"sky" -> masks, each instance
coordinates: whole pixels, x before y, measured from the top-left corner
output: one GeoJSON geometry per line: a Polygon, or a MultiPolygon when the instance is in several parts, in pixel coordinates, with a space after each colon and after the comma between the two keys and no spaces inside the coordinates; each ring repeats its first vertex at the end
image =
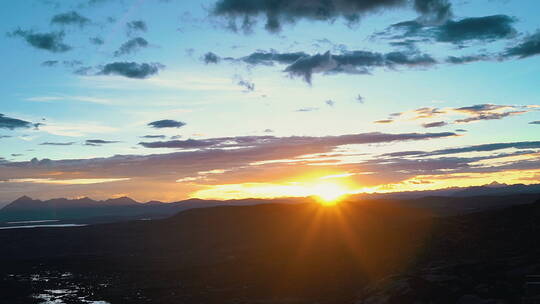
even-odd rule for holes
{"type": "Polygon", "coordinates": [[[26,194],[40,199],[89,196],[98,199],[126,196],[142,201],[155,200],[174,201],[193,197],[227,199],[254,197],[305,196],[326,192],[352,193],[427,190],[494,183],[540,183],[540,98],[538,80],[540,69],[540,29],[537,14],[540,4],[533,0],[309,0],[190,0],[29,0],[4,3],[0,15],[3,74],[0,91],[0,202],[7,202],[26,194]]]}

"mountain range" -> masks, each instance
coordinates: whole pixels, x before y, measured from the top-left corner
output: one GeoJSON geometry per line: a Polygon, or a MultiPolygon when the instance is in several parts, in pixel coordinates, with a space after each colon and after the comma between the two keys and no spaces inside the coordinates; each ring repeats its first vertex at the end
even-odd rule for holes
{"type": "MultiPolygon", "coordinates": [[[[0,226],[9,226],[25,221],[53,221],[88,224],[112,222],[125,220],[166,218],[184,210],[220,206],[235,206],[254,205],[266,203],[284,203],[289,204],[313,202],[315,198],[246,199],[236,200],[211,200],[191,199],[170,203],[155,201],[140,203],[128,197],[123,197],[97,201],[86,197],[75,199],[58,198],[43,201],[23,196],[0,209],[0,226]]],[[[429,191],[420,191],[391,193],[359,194],[346,197],[346,201],[385,200],[400,201],[401,204],[428,209],[436,215],[449,215],[519,204],[532,203],[540,193],[540,184],[526,185],[521,184],[513,185],[494,183],[482,186],[462,188],[451,188],[429,191]],[[476,196],[475,200],[461,199],[476,196]]]]}

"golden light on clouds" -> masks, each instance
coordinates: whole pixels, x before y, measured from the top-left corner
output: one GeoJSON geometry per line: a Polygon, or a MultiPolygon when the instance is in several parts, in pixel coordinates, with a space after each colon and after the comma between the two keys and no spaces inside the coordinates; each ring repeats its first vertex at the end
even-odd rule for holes
{"type": "Polygon", "coordinates": [[[540,182],[540,170],[512,170],[492,172],[472,173],[461,173],[434,175],[427,175],[417,176],[397,184],[387,185],[387,189],[378,189],[382,192],[407,191],[416,191],[433,190],[454,187],[461,187],[480,186],[489,184],[495,181],[502,184],[534,184],[540,182]]]}
{"type": "Polygon", "coordinates": [[[316,197],[323,205],[332,205],[338,202],[340,198],[349,194],[356,193],[353,183],[348,178],[352,175],[347,173],[326,175],[322,174],[318,176],[312,175],[282,183],[251,183],[231,184],[210,186],[204,189],[195,192],[190,196],[205,199],[215,199],[264,198],[289,197],[316,197]]]}
{"type": "Polygon", "coordinates": [[[532,184],[540,182],[540,170],[508,170],[504,171],[475,173],[452,173],[436,175],[419,175],[396,183],[380,184],[369,187],[359,184],[353,177],[360,174],[348,173],[325,172],[325,174],[312,175],[281,183],[248,183],[228,184],[207,186],[189,196],[204,199],[231,199],[254,198],[301,197],[316,197],[323,205],[331,205],[335,204],[346,195],[362,193],[413,191],[423,191],[454,187],[465,187],[486,185],[495,182],[509,184],[532,184]]]}

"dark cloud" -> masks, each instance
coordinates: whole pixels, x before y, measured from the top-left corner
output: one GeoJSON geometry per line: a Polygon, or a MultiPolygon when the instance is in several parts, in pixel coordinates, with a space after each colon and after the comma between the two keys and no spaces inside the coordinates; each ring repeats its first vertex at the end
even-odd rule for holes
{"type": "Polygon", "coordinates": [[[130,34],[138,31],[142,32],[146,32],[148,28],[145,22],[141,20],[135,20],[127,23],[126,24],[128,32],[128,34],[130,34]]]}
{"type": "Polygon", "coordinates": [[[485,114],[481,114],[469,117],[462,119],[455,120],[455,123],[468,123],[477,121],[488,120],[498,120],[513,115],[517,115],[525,113],[526,112],[520,111],[516,111],[514,112],[494,113],[485,114]]]}
{"type": "Polygon", "coordinates": [[[540,125],[540,121],[533,121],[528,124],[540,125]]]}
{"type": "Polygon", "coordinates": [[[83,64],[83,62],[79,60],[66,60],[62,61],[63,65],[67,67],[74,68],[72,67],[78,66],[83,64]]]}
{"type": "Polygon", "coordinates": [[[295,146],[334,147],[343,145],[376,143],[400,141],[417,140],[440,138],[456,136],[457,134],[449,132],[443,133],[413,133],[399,134],[367,133],[336,136],[316,137],[300,136],[286,137],[264,136],[246,136],[232,137],[212,138],[199,140],[193,139],[156,142],[141,142],[140,145],[149,148],[166,148],[197,149],[210,148],[214,149],[243,148],[260,148],[265,147],[271,149],[279,149],[280,147],[295,146]]]}
{"type": "Polygon", "coordinates": [[[179,121],[167,119],[165,120],[161,120],[148,123],[148,126],[155,128],[178,128],[182,127],[186,125],[186,123],[179,121]]]}
{"type": "Polygon", "coordinates": [[[491,60],[494,57],[485,54],[481,54],[479,55],[475,55],[455,56],[451,56],[447,57],[446,61],[447,63],[456,64],[464,64],[474,62],[491,60]]]}
{"type": "Polygon", "coordinates": [[[42,62],[41,66],[51,67],[55,66],[60,62],[57,60],[50,60],[42,62]]]}
{"type": "Polygon", "coordinates": [[[421,125],[425,128],[429,128],[440,127],[448,125],[448,123],[444,121],[439,121],[437,122],[425,123],[421,125]]]}
{"type": "Polygon", "coordinates": [[[526,110],[515,110],[516,108],[512,106],[503,105],[485,104],[472,105],[474,106],[455,108],[454,111],[459,112],[466,114],[471,116],[465,118],[456,120],[455,123],[467,123],[476,121],[487,120],[497,120],[514,115],[518,115],[523,114],[527,112],[526,110]]]}
{"type": "Polygon", "coordinates": [[[213,8],[213,15],[223,16],[229,19],[228,27],[236,31],[241,28],[244,32],[250,32],[258,17],[262,14],[266,19],[265,28],[271,32],[280,32],[283,23],[294,23],[300,19],[331,22],[339,18],[343,18],[348,22],[356,22],[364,15],[378,12],[382,10],[409,6],[412,2],[412,6],[418,13],[420,22],[439,23],[451,17],[451,6],[448,0],[416,0],[412,1],[406,0],[313,0],[309,1],[299,0],[278,1],[272,0],[259,0],[255,1],[237,0],[219,0],[213,8]]]}
{"type": "Polygon", "coordinates": [[[60,64],[61,64],[66,67],[71,68],[78,66],[83,64],[83,62],[78,60],[66,60],[62,61],[56,60],[47,60],[49,61],[45,61],[40,65],[48,67],[54,67],[59,65],[60,64]]]}
{"type": "Polygon", "coordinates": [[[114,52],[114,56],[116,57],[128,54],[130,54],[139,50],[142,48],[146,48],[149,44],[148,41],[141,37],[137,37],[132,39],[131,39],[122,44],[118,50],[114,52]]]}
{"type": "Polygon", "coordinates": [[[17,154],[19,153],[15,154],[11,154],[12,157],[16,157],[23,156],[23,154],[17,154]]]}
{"type": "Polygon", "coordinates": [[[467,18],[457,21],[449,21],[436,29],[436,40],[441,42],[460,43],[472,40],[492,41],[496,40],[512,38],[516,35],[516,31],[513,26],[515,19],[506,15],[495,15],[490,16],[471,18],[467,18]]]}
{"type": "Polygon", "coordinates": [[[164,68],[163,64],[155,63],[147,63],[125,62],[113,62],[100,67],[100,69],[97,74],[100,75],[118,75],[130,78],[139,79],[143,79],[158,73],[160,69],[164,68]]]}
{"type": "Polygon", "coordinates": [[[0,139],[6,138],[10,138],[13,136],[4,135],[0,135],[0,139]]]}
{"type": "Polygon", "coordinates": [[[63,40],[65,35],[63,31],[46,33],[36,33],[29,30],[24,30],[18,29],[9,34],[9,35],[13,37],[20,37],[24,39],[27,43],[36,48],[45,50],[56,53],[66,52],[72,49],[72,47],[64,43],[63,40]]]}
{"type": "Polygon", "coordinates": [[[51,20],[52,25],[53,24],[66,25],[77,25],[81,27],[83,27],[91,22],[91,20],[79,14],[79,13],[75,11],[71,11],[69,12],[63,13],[55,15],[51,20]]]}
{"type": "Polygon", "coordinates": [[[266,129],[262,132],[267,133],[272,133],[275,132],[271,129],[266,129]]]}
{"type": "Polygon", "coordinates": [[[104,38],[98,37],[93,37],[89,38],[89,40],[92,44],[97,45],[103,45],[105,43],[103,39],[104,38]]]}
{"type": "Polygon", "coordinates": [[[335,102],[332,100],[327,100],[326,99],[325,104],[331,107],[334,107],[335,106],[335,102]]]}
{"type": "Polygon", "coordinates": [[[218,146],[218,142],[213,140],[202,140],[188,139],[186,140],[176,140],[157,142],[140,142],[139,144],[146,148],[169,148],[190,149],[194,149],[207,148],[211,147],[218,146]]]}
{"type": "Polygon", "coordinates": [[[30,122],[14,118],[8,117],[3,114],[0,114],[0,129],[7,129],[11,130],[23,128],[29,128],[35,125],[30,122]]]}
{"type": "Polygon", "coordinates": [[[449,20],[441,25],[433,26],[427,26],[418,21],[407,21],[394,24],[384,31],[376,34],[373,36],[387,39],[398,40],[391,43],[394,45],[397,43],[407,46],[413,46],[417,42],[424,42],[435,41],[462,45],[467,42],[472,41],[478,41],[489,42],[504,39],[509,39],[515,37],[517,32],[513,25],[516,19],[506,15],[493,15],[491,16],[465,18],[457,21],[449,20]]]}
{"type": "Polygon", "coordinates": [[[205,54],[202,59],[205,63],[206,64],[216,64],[220,61],[220,57],[215,54],[211,52],[209,52],[205,54]]]}
{"type": "Polygon", "coordinates": [[[467,132],[467,130],[463,129],[456,129],[455,132],[467,132]]]}
{"type": "Polygon", "coordinates": [[[76,143],[74,142],[44,142],[39,145],[52,146],[70,146],[76,143]]]}
{"type": "Polygon", "coordinates": [[[240,79],[237,83],[237,84],[245,89],[245,92],[251,92],[255,90],[255,83],[252,82],[248,80],[242,79],[240,79]]]}
{"type": "Polygon", "coordinates": [[[429,55],[416,52],[418,51],[381,53],[365,51],[349,51],[337,55],[333,55],[329,52],[322,54],[308,55],[304,53],[294,53],[256,52],[246,57],[240,58],[240,60],[253,65],[270,65],[274,63],[289,64],[284,71],[293,77],[301,77],[307,82],[311,84],[313,73],[336,74],[340,73],[353,74],[369,74],[372,69],[377,67],[381,67],[393,69],[402,66],[411,67],[424,67],[436,64],[436,60],[429,55]]]}
{"type": "Polygon", "coordinates": [[[164,135],[144,135],[146,136],[141,136],[141,138],[150,139],[164,139],[167,137],[164,135]]]}
{"type": "Polygon", "coordinates": [[[282,64],[291,64],[295,62],[301,58],[308,57],[310,56],[303,52],[288,53],[266,52],[256,52],[247,56],[240,59],[240,60],[252,65],[273,65],[274,62],[282,64]]]}
{"type": "Polygon", "coordinates": [[[512,47],[507,49],[503,56],[508,57],[514,57],[525,58],[533,56],[540,54],[540,29],[534,34],[530,35],[524,38],[518,46],[512,47]]]}
{"type": "Polygon", "coordinates": [[[444,149],[437,150],[429,152],[421,151],[406,151],[400,152],[399,151],[400,155],[396,155],[396,153],[392,153],[384,154],[384,156],[416,156],[420,157],[444,155],[453,154],[473,152],[490,152],[505,149],[510,149],[510,148],[522,150],[525,149],[540,149],[540,141],[527,141],[525,142],[495,143],[476,145],[464,147],[444,149]]]}
{"type": "Polygon", "coordinates": [[[104,144],[110,144],[119,143],[119,141],[110,141],[97,139],[93,139],[91,140],[87,140],[85,141],[85,145],[90,146],[100,146],[104,144]]]}

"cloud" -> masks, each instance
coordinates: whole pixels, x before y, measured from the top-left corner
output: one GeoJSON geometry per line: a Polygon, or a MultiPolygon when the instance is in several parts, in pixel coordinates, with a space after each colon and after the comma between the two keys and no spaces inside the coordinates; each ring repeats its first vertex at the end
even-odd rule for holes
{"type": "Polygon", "coordinates": [[[212,52],[209,52],[205,54],[202,59],[205,63],[206,64],[217,64],[220,60],[219,56],[218,56],[212,52]]]}
{"type": "Polygon", "coordinates": [[[301,108],[294,111],[296,112],[311,112],[319,110],[319,108],[315,107],[307,107],[305,108],[301,108]]]}
{"type": "Polygon", "coordinates": [[[387,124],[392,123],[395,121],[391,119],[386,119],[384,120],[380,120],[374,121],[374,123],[381,124],[387,124]]]}
{"type": "Polygon", "coordinates": [[[52,25],[53,24],[66,25],[78,25],[79,27],[83,27],[92,21],[89,19],[81,15],[75,11],[71,11],[69,12],[63,13],[55,15],[51,20],[52,25]]]}
{"type": "Polygon", "coordinates": [[[126,23],[128,34],[129,35],[130,35],[135,32],[146,32],[148,28],[145,22],[141,20],[135,20],[126,23]]]}
{"type": "Polygon", "coordinates": [[[540,121],[533,121],[528,124],[531,124],[540,125],[540,121]]]}
{"type": "Polygon", "coordinates": [[[158,73],[160,69],[164,68],[164,65],[157,63],[147,63],[125,62],[113,62],[100,67],[100,69],[97,74],[100,75],[118,75],[123,76],[129,78],[139,79],[143,79],[158,73]]]}
{"type": "Polygon", "coordinates": [[[39,145],[52,146],[70,146],[76,143],[74,142],[44,142],[39,145]]]}
{"type": "Polygon", "coordinates": [[[89,40],[92,44],[97,45],[102,45],[106,42],[102,39],[104,38],[98,37],[93,37],[89,38],[89,40]]]}
{"type": "Polygon", "coordinates": [[[122,44],[118,50],[114,52],[114,56],[117,57],[135,52],[141,49],[141,48],[145,48],[149,45],[148,41],[141,37],[138,37],[131,39],[122,44]]]}
{"type": "Polygon", "coordinates": [[[256,19],[261,15],[265,16],[266,20],[265,28],[271,32],[280,32],[283,23],[294,23],[300,20],[321,21],[332,22],[338,18],[343,19],[350,23],[358,21],[364,15],[380,12],[382,10],[409,6],[412,2],[412,7],[420,16],[420,22],[436,23],[443,22],[451,16],[451,6],[448,0],[416,0],[412,1],[404,0],[314,0],[310,1],[298,0],[281,1],[269,0],[248,1],[242,0],[219,0],[212,9],[214,15],[226,17],[229,21],[228,27],[235,31],[242,29],[245,33],[250,32],[256,23],[256,19]],[[240,24],[236,23],[239,18],[240,24]]]}
{"type": "Polygon", "coordinates": [[[334,107],[335,106],[335,102],[332,100],[327,100],[326,99],[325,104],[331,107],[334,107]]]}
{"type": "Polygon", "coordinates": [[[437,122],[425,123],[421,125],[425,128],[429,128],[440,127],[448,125],[448,123],[443,121],[439,121],[437,122]]]}
{"type": "Polygon", "coordinates": [[[356,98],[355,98],[358,103],[363,104],[365,101],[364,97],[361,95],[357,95],[356,98]]]}
{"type": "Polygon", "coordinates": [[[540,29],[534,34],[530,35],[524,38],[518,46],[508,48],[503,55],[505,57],[514,57],[525,58],[533,56],[540,54],[540,29]]]}
{"type": "Polygon", "coordinates": [[[186,123],[179,121],[167,119],[165,120],[161,120],[148,123],[148,126],[155,128],[161,129],[162,128],[178,128],[182,127],[186,125],[186,123]]]}
{"type": "Polygon", "coordinates": [[[72,47],[64,43],[63,40],[65,35],[63,31],[46,33],[36,33],[29,30],[24,30],[18,29],[9,34],[9,35],[13,37],[21,37],[29,44],[34,48],[46,50],[55,53],[60,53],[68,51],[72,49],[72,47]]]}
{"type": "MultiPolygon", "coordinates": [[[[0,180],[27,179],[47,179],[67,181],[85,179],[101,179],[130,178],[129,182],[113,185],[108,188],[92,188],[92,191],[107,193],[120,191],[136,195],[141,194],[141,185],[145,185],[145,194],[151,188],[150,196],[159,195],[165,190],[176,198],[179,192],[186,194],[211,184],[234,182],[252,182],[263,181],[278,182],[284,178],[306,174],[306,170],[319,172],[329,168],[324,166],[309,166],[318,160],[300,160],[295,158],[316,153],[327,153],[342,145],[359,144],[388,144],[401,141],[426,140],[456,136],[452,133],[413,133],[399,134],[366,133],[337,136],[313,137],[251,137],[253,136],[207,139],[203,140],[212,142],[209,148],[191,148],[201,146],[193,142],[180,143],[184,149],[173,153],[145,155],[119,155],[103,158],[52,160],[46,159],[21,162],[3,162],[0,166],[0,180]],[[211,171],[217,174],[205,175],[200,181],[203,185],[180,185],[174,181],[184,178],[196,176],[211,171]]],[[[22,192],[29,194],[33,191],[58,196],[66,195],[66,191],[71,191],[75,194],[88,193],[89,189],[76,188],[71,190],[55,188],[38,188],[27,184],[22,192]]],[[[14,191],[14,183],[4,184],[0,183],[0,187],[3,197],[14,191]]],[[[348,167],[341,167],[337,164],[336,170],[348,170],[348,167]]],[[[378,165],[374,164],[372,168],[366,168],[371,173],[378,165]]],[[[180,144],[163,145],[175,148],[180,144]]]]}
{"type": "Polygon", "coordinates": [[[368,133],[334,136],[319,137],[299,136],[286,137],[266,136],[249,136],[227,137],[213,138],[197,140],[193,139],[168,141],[154,142],[141,142],[139,144],[147,148],[167,148],[190,149],[203,149],[210,148],[215,149],[264,148],[277,149],[292,146],[309,146],[322,148],[325,147],[335,147],[343,145],[376,143],[400,141],[417,140],[439,138],[457,136],[457,134],[448,132],[442,133],[412,133],[396,134],[374,133],[368,133]]]}
{"type": "Polygon", "coordinates": [[[301,77],[311,85],[313,73],[334,74],[369,74],[373,68],[386,68],[393,69],[403,66],[410,68],[431,66],[438,62],[429,55],[420,53],[417,51],[383,53],[364,51],[348,51],[334,55],[329,52],[321,54],[308,55],[304,53],[293,53],[257,52],[241,58],[239,60],[252,65],[271,65],[275,63],[284,64],[290,64],[283,70],[293,77],[301,77]]]}
{"type": "Polygon", "coordinates": [[[242,79],[240,79],[237,83],[237,84],[245,89],[245,92],[251,92],[255,90],[255,83],[252,82],[248,80],[242,79]]]}
{"type": "Polygon", "coordinates": [[[493,57],[485,54],[481,54],[479,55],[475,55],[455,56],[451,56],[447,57],[446,61],[447,63],[456,64],[464,64],[481,61],[485,61],[493,59],[493,57]]]}
{"type": "Polygon", "coordinates": [[[436,29],[436,40],[440,42],[461,43],[465,41],[475,40],[490,41],[512,38],[516,35],[516,31],[513,26],[516,20],[513,18],[506,15],[494,15],[490,16],[471,18],[465,18],[458,21],[454,21],[450,20],[436,29]]]}
{"type": "Polygon", "coordinates": [[[141,138],[150,139],[164,139],[167,137],[164,135],[144,135],[146,136],[141,136],[141,138]]]}
{"type": "Polygon", "coordinates": [[[10,138],[13,136],[4,135],[0,135],[0,139],[6,138],[10,138]]]}
{"type": "Polygon", "coordinates": [[[450,20],[442,24],[434,26],[427,26],[418,21],[408,21],[397,23],[392,25],[384,31],[373,35],[376,37],[394,40],[393,45],[399,43],[410,46],[419,41],[413,39],[419,39],[424,42],[432,41],[456,44],[461,45],[467,42],[473,41],[490,42],[498,40],[514,38],[517,32],[513,25],[516,21],[516,19],[506,15],[493,15],[489,16],[464,18],[456,21],[450,20]]]}
{"type": "MultiPolygon", "coordinates": [[[[445,117],[460,116],[467,116],[464,118],[455,119],[452,123],[457,124],[469,123],[486,120],[497,120],[512,116],[524,114],[535,110],[537,106],[531,105],[527,106],[484,104],[479,104],[470,106],[454,108],[445,108],[443,109],[431,107],[425,107],[401,113],[393,113],[389,119],[376,121],[379,123],[392,123],[401,120],[414,120],[433,119],[445,117]]],[[[441,121],[436,121],[438,122],[424,123],[421,125],[427,128],[448,125],[451,123],[441,121]]]]}
{"type": "Polygon", "coordinates": [[[60,65],[58,64],[62,64],[64,67],[71,68],[72,68],[76,66],[84,64],[82,63],[84,62],[77,60],[65,60],[61,61],[57,60],[48,60],[43,62],[42,61],[41,65],[47,67],[54,67],[60,65]]]}
{"type": "Polygon", "coordinates": [[[57,60],[49,60],[42,62],[41,66],[51,67],[55,66],[60,62],[57,60]]]}
{"type": "Polygon", "coordinates": [[[462,153],[475,152],[490,152],[505,149],[511,149],[509,148],[518,149],[540,149],[540,141],[526,141],[522,142],[498,143],[483,144],[479,145],[474,145],[465,147],[442,149],[429,152],[419,151],[411,151],[397,152],[400,154],[393,153],[383,154],[386,156],[402,156],[406,155],[411,156],[420,156],[424,157],[429,156],[434,156],[454,154],[462,153]]]}
{"type": "Polygon", "coordinates": [[[526,110],[516,110],[515,111],[516,107],[503,105],[483,104],[480,104],[472,106],[466,107],[462,107],[453,109],[454,111],[470,115],[470,117],[462,119],[455,120],[455,123],[466,123],[478,121],[483,120],[498,120],[510,116],[523,114],[529,112],[526,110]]]}
{"type": "Polygon", "coordinates": [[[30,122],[19,119],[8,117],[3,114],[0,114],[0,129],[4,129],[13,130],[17,129],[35,127],[36,125],[30,122]]]}
{"type": "Polygon", "coordinates": [[[64,101],[72,101],[85,102],[103,104],[109,104],[113,102],[113,100],[109,99],[90,96],[79,96],[59,95],[53,95],[49,96],[35,96],[24,99],[28,101],[39,102],[64,101]]]}
{"type": "Polygon", "coordinates": [[[110,144],[119,143],[119,141],[110,141],[98,139],[94,139],[90,140],[87,140],[85,141],[85,145],[90,146],[100,146],[104,144],[110,144]]]}
{"type": "Polygon", "coordinates": [[[308,57],[310,56],[304,52],[284,53],[278,53],[274,51],[270,52],[266,52],[258,51],[240,59],[240,60],[246,63],[253,65],[273,65],[275,62],[281,64],[291,64],[295,62],[301,58],[308,57]]]}

